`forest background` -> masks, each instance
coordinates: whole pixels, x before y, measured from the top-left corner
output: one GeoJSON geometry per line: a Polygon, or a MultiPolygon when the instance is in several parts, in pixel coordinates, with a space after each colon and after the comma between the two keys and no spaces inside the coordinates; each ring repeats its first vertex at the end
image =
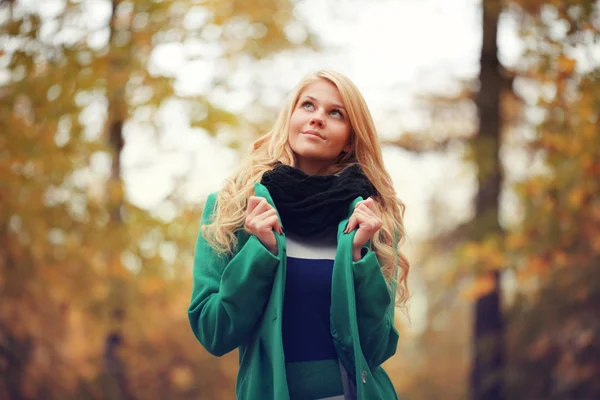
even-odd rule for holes
{"type": "Polygon", "coordinates": [[[269,128],[286,93],[307,72],[326,67],[348,74],[365,94],[378,128],[386,164],[401,199],[407,204],[405,251],[411,261],[409,319],[398,311],[396,324],[402,336],[396,354],[384,366],[404,399],[600,399],[600,72],[600,12],[598,2],[578,0],[376,0],[0,0],[0,399],[233,399],[238,354],[212,358],[193,337],[186,315],[190,297],[193,252],[204,197],[219,188],[251,141],[269,128]]]}

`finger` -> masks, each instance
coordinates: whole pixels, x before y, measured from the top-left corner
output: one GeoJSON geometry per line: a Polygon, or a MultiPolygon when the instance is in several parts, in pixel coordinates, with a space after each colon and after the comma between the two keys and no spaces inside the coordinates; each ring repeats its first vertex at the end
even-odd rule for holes
{"type": "Polygon", "coordinates": [[[372,198],[368,198],[366,202],[365,200],[365,206],[369,209],[378,217],[380,216],[380,214],[378,206],[376,202],[372,198]]]}
{"type": "Polygon", "coordinates": [[[266,219],[277,215],[276,211],[272,208],[268,208],[264,211],[260,212],[261,205],[257,205],[251,214],[246,217],[246,226],[251,230],[256,229],[256,227],[260,226],[262,222],[266,219]]]}
{"type": "Polygon", "coordinates": [[[270,208],[272,208],[264,198],[258,198],[258,201],[251,213],[250,212],[248,216],[251,218],[254,218],[259,215],[266,211],[270,208]]]}
{"type": "Polygon", "coordinates": [[[277,212],[274,208],[270,207],[270,209],[263,214],[265,218],[266,219],[270,219],[268,220],[274,219],[275,223],[272,225],[272,229],[278,232],[279,234],[283,234],[283,228],[282,228],[278,213],[277,212]]]}
{"type": "Polygon", "coordinates": [[[246,230],[250,231],[254,231],[256,227],[258,222],[261,221],[256,217],[261,214],[261,208],[262,208],[261,204],[264,199],[256,196],[249,197],[248,205],[248,209],[246,213],[245,226],[246,230]]]}
{"type": "Polygon", "coordinates": [[[359,208],[365,210],[371,210],[375,215],[379,215],[379,211],[376,203],[372,198],[368,198],[368,199],[362,201],[358,203],[356,208],[359,208]]]}
{"type": "Polygon", "coordinates": [[[277,215],[277,213],[275,209],[271,208],[268,208],[262,212],[254,217],[260,219],[265,219],[274,215],[277,215]]]}
{"type": "Polygon", "coordinates": [[[377,216],[371,208],[365,204],[364,204],[359,208],[356,210],[368,216],[373,218],[377,218],[377,216]]]}
{"type": "Polygon", "coordinates": [[[280,222],[279,218],[277,217],[276,223],[273,228],[275,230],[280,234],[283,234],[283,229],[280,222]]]}
{"type": "Polygon", "coordinates": [[[356,217],[357,213],[362,213],[370,218],[374,218],[379,219],[379,214],[374,200],[370,196],[368,199],[360,201],[356,204],[355,208],[351,217],[344,232],[347,233],[353,230],[358,225],[360,225],[360,222],[365,222],[361,219],[359,222],[356,217]]]}
{"type": "Polygon", "coordinates": [[[359,225],[361,217],[359,217],[360,211],[356,209],[355,209],[353,213],[350,218],[346,228],[343,232],[348,233],[352,231],[359,225]]]}
{"type": "Polygon", "coordinates": [[[361,204],[365,201],[360,201],[362,202],[358,202],[350,218],[346,228],[344,232],[346,233],[350,232],[356,228],[360,223],[360,222],[357,215],[362,214],[362,209],[366,206],[362,205],[361,204]]]}
{"type": "Polygon", "coordinates": [[[248,214],[252,213],[252,212],[260,202],[261,200],[261,198],[256,196],[251,196],[248,198],[247,213],[248,214]]]}
{"type": "Polygon", "coordinates": [[[266,231],[277,230],[279,225],[279,221],[277,215],[275,215],[262,220],[259,224],[259,230],[262,231],[266,231]]]}
{"type": "Polygon", "coordinates": [[[258,219],[262,221],[269,219],[269,220],[274,216],[277,222],[273,227],[274,230],[281,234],[282,232],[282,228],[276,210],[271,207],[264,212],[256,217],[256,219],[258,219]]]}
{"type": "Polygon", "coordinates": [[[355,211],[355,216],[356,222],[359,227],[366,222],[370,221],[370,217],[364,209],[359,209],[355,211]]]}
{"type": "Polygon", "coordinates": [[[343,232],[346,233],[351,232],[354,228],[354,223],[353,218],[354,220],[354,214],[352,214],[347,223],[345,228],[343,232]]]}
{"type": "Polygon", "coordinates": [[[376,219],[380,222],[381,222],[381,214],[378,207],[377,203],[374,199],[370,197],[361,204],[363,205],[359,208],[364,211],[370,216],[376,219]]]}
{"type": "Polygon", "coordinates": [[[362,203],[357,204],[356,208],[357,210],[361,210],[365,211],[367,210],[371,210],[371,206],[369,202],[365,201],[361,202],[362,203]]]}
{"type": "Polygon", "coordinates": [[[360,209],[356,211],[356,218],[359,229],[363,229],[369,232],[373,232],[377,231],[380,227],[381,222],[380,219],[373,215],[371,210],[360,209]]]}

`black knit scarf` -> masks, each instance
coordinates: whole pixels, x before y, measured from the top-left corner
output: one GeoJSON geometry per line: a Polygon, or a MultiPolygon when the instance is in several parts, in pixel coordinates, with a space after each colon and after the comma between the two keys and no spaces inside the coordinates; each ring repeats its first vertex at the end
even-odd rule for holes
{"type": "Polygon", "coordinates": [[[357,164],[350,165],[337,174],[324,176],[316,175],[309,175],[296,168],[279,163],[272,170],[265,173],[261,182],[269,191],[280,215],[285,231],[301,236],[314,236],[328,231],[336,226],[343,219],[347,217],[350,204],[356,197],[361,196],[365,199],[376,193],[375,189],[357,164]]]}

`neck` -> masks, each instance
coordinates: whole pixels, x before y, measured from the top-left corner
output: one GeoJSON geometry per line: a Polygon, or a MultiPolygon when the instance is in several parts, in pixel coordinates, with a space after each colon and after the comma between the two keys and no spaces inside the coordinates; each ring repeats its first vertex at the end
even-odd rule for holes
{"type": "Polygon", "coordinates": [[[317,162],[313,161],[309,162],[298,158],[295,167],[308,175],[327,175],[331,167],[330,163],[324,162],[317,162]]]}

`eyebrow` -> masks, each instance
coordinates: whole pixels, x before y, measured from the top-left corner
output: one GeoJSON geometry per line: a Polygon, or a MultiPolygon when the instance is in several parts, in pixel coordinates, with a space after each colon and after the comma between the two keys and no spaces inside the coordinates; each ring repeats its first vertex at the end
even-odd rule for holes
{"type": "MultiPolygon", "coordinates": [[[[335,103],[331,105],[333,106],[333,107],[341,109],[345,111],[345,108],[341,105],[335,103]]],[[[318,102],[318,100],[311,96],[307,95],[303,97],[305,97],[313,101],[318,102]]]]}

